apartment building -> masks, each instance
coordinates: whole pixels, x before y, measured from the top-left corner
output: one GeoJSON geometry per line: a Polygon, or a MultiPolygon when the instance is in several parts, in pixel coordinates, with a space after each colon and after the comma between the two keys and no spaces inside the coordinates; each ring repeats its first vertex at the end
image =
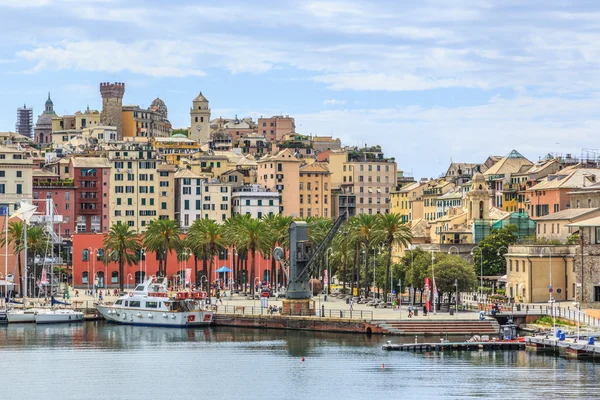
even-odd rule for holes
{"type": "Polygon", "coordinates": [[[280,196],[280,214],[295,217],[299,217],[300,207],[299,201],[300,195],[299,184],[300,166],[301,162],[293,154],[290,149],[285,149],[276,154],[263,157],[258,162],[257,179],[257,183],[270,190],[279,192],[280,196]]]}
{"type": "Polygon", "coordinates": [[[323,217],[332,218],[331,207],[331,194],[330,173],[325,163],[316,163],[302,165],[299,170],[299,215],[301,218],[306,217],[323,217]]]}
{"type": "Polygon", "coordinates": [[[110,226],[111,170],[111,165],[107,159],[103,157],[73,157],[69,160],[68,173],[76,188],[74,203],[75,211],[76,224],[74,233],[93,232],[108,232],[110,226]]]}
{"type": "Polygon", "coordinates": [[[277,115],[269,118],[264,118],[262,117],[258,119],[258,133],[262,134],[266,138],[271,142],[275,142],[280,141],[283,137],[285,135],[295,132],[295,123],[294,118],[289,117],[289,115],[277,115]]]}
{"type": "Polygon", "coordinates": [[[11,212],[16,210],[19,202],[24,199],[32,199],[32,177],[34,165],[32,152],[18,145],[4,144],[0,146],[0,207],[7,207],[11,212]]]}
{"type": "Polygon", "coordinates": [[[206,180],[203,184],[202,197],[201,201],[204,218],[213,220],[218,223],[222,223],[232,216],[231,198],[234,185],[227,183],[223,183],[215,178],[211,180],[206,180]]]}
{"type": "MultiPolygon", "coordinates": [[[[179,223],[180,227],[185,230],[189,229],[195,220],[203,218],[202,204],[203,192],[203,184],[206,180],[186,168],[182,168],[177,171],[174,176],[175,184],[175,218],[179,223]]],[[[164,206],[161,202],[161,208],[164,206]]]]}
{"type": "Polygon", "coordinates": [[[275,215],[279,214],[279,193],[275,191],[270,191],[256,184],[251,185],[246,185],[238,187],[233,187],[232,200],[232,210],[233,214],[249,215],[254,218],[261,218],[268,215],[275,215]]]}

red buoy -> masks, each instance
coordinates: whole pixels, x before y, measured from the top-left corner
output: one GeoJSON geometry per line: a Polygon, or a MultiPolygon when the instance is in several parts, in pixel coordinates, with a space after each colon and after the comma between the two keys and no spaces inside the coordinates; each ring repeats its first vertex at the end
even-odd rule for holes
{"type": "Polygon", "coordinates": [[[303,356],[301,360],[303,363],[305,360],[305,359],[303,356]]]}
{"type": "Polygon", "coordinates": [[[382,369],[386,368],[385,367],[385,364],[382,364],[382,369]]]}

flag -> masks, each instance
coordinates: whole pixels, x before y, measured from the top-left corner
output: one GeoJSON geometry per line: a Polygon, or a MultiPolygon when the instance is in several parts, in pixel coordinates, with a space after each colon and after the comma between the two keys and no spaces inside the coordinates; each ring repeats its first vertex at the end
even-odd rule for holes
{"type": "Polygon", "coordinates": [[[434,279],[433,283],[434,287],[433,291],[434,289],[434,297],[437,298],[438,296],[438,292],[437,287],[434,279]]]}
{"type": "Polygon", "coordinates": [[[65,290],[65,297],[68,301],[70,299],[69,288],[67,283],[65,290]]]}
{"type": "Polygon", "coordinates": [[[41,278],[41,282],[40,283],[44,285],[48,284],[47,277],[46,269],[45,266],[42,270],[41,278]]]}
{"type": "Polygon", "coordinates": [[[324,277],[324,286],[329,286],[327,270],[325,270],[323,271],[324,277]]]}
{"type": "Polygon", "coordinates": [[[187,268],[185,271],[185,283],[186,285],[190,284],[191,280],[191,274],[192,270],[191,268],[187,268]]]}

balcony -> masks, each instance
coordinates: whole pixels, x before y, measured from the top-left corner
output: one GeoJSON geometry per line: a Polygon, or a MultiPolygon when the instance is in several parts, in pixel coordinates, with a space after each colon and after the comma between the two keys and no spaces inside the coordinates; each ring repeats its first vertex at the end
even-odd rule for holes
{"type": "Polygon", "coordinates": [[[46,180],[34,179],[33,182],[33,187],[51,188],[62,187],[74,187],[74,180],[72,179],[66,179],[60,180],[62,179],[54,180],[46,180]]]}
{"type": "Polygon", "coordinates": [[[544,257],[558,257],[575,256],[577,253],[577,245],[516,245],[509,247],[508,254],[511,256],[527,256],[531,257],[533,256],[540,257],[541,254],[544,257]]]}

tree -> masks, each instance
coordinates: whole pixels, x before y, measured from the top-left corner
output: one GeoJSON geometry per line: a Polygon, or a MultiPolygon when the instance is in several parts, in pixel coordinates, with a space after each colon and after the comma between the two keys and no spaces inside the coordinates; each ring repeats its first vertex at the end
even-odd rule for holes
{"type": "Polygon", "coordinates": [[[174,251],[178,252],[182,247],[181,230],[176,221],[167,219],[163,220],[160,219],[151,221],[143,237],[143,245],[147,250],[152,251],[160,256],[159,263],[159,270],[158,274],[161,276],[166,276],[168,254],[174,251]]]}
{"type": "Polygon", "coordinates": [[[119,268],[119,283],[121,292],[124,287],[124,264],[131,266],[136,265],[139,260],[139,256],[141,247],[137,233],[124,224],[117,223],[111,226],[109,233],[103,238],[103,243],[105,263],[115,260],[118,264],[119,268]]]}
{"type": "Polygon", "coordinates": [[[412,303],[416,303],[416,292],[418,289],[421,293],[420,302],[422,306],[423,300],[424,280],[430,276],[429,271],[431,264],[431,254],[418,247],[415,249],[406,251],[402,261],[403,265],[405,265],[405,272],[406,286],[410,285],[414,288],[412,303]]]}
{"type": "Polygon", "coordinates": [[[206,219],[199,219],[194,221],[188,232],[188,242],[194,243],[197,247],[201,249],[205,259],[208,258],[210,259],[208,272],[209,280],[212,275],[214,261],[214,257],[218,254],[219,248],[226,246],[226,241],[224,236],[225,228],[212,220],[206,219]]]}
{"type": "MultiPolygon", "coordinates": [[[[449,255],[442,253],[436,253],[434,266],[435,268],[435,283],[439,293],[438,305],[444,293],[449,294],[448,299],[448,305],[450,305],[451,294],[456,291],[455,280],[458,285],[458,292],[471,291],[477,284],[477,278],[473,266],[464,260],[459,256],[453,255],[449,255]]],[[[430,267],[428,271],[431,275],[432,271],[430,267]]]]}
{"type": "MultiPolygon", "coordinates": [[[[351,219],[350,224],[350,230],[353,241],[359,246],[357,251],[363,250],[365,257],[365,274],[364,278],[365,290],[365,298],[369,293],[369,262],[370,250],[372,249],[374,242],[374,229],[376,221],[375,216],[368,214],[361,214],[351,219]]],[[[355,264],[359,271],[358,264],[360,257],[356,256],[355,259],[355,264]]]]}
{"type": "Polygon", "coordinates": [[[248,251],[252,257],[251,262],[251,293],[254,294],[255,288],[255,278],[256,274],[255,267],[255,260],[257,252],[264,255],[268,251],[269,241],[268,237],[269,233],[269,229],[262,219],[255,219],[247,215],[237,217],[235,223],[230,224],[227,228],[228,242],[232,243],[236,243],[238,247],[238,251],[248,251]]]}
{"type": "Polygon", "coordinates": [[[402,217],[398,214],[393,213],[391,214],[378,214],[375,227],[375,241],[384,243],[387,249],[387,261],[385,273],[386,278],[384,288],[384,294],[388,292],[388,284],[390,280],[390,270],[392,258],[392,249],[394,245],[400,245],[406,247],[412,242],[412,235],[409,227],[402,222],[402,217]]]}
{"type": "MultiPolygon", "coordinates": [[[[20,221],[14,221],[9,223],[8,230],[8,244],[13,246],[13,251],[15,251],[17,255],[17,264],[18,274],[21,280],[21,284],[19,286],[20,296],[23,297],[27,294],[23,294],[24,280],[28,277],[24,277],[22,268],[21,255],[24,247],[23,236],[23,221],[19,220],[20,221]]],[[[5,246],[7,245],[6,238],[2,238],[2,245],[5,246]]]]}
{"type": "MultiPolygon", "coordinates": [[[[268,246],[268,254],[272,255],[273,249],[278,246],[281,247],[285,250],[289,248],[289,234],[288,230],[293,218],[288,216],[270,214],[263,217],[263,221],[269,229],[269,233],[267,238],[268,246]]],[[[277,266],[276,261],[272,256],[271,261],[271,280],[275,283],[277,274],[277,266]]]]}
{"type": "Polygon", "coordinates": [[[475,249],[473,251],[474,267],[478,276],[480,274],[481,264],[481,257],[483,256],[483,276],[506,275],[506,261],[504,257],[510,245],[516,243],[517,239],[516,233],[517,229],[517,225],[508,225],[498,230],[495,230],[488,236],[479,242],[477,245],[481,250],[475,249]]]}

